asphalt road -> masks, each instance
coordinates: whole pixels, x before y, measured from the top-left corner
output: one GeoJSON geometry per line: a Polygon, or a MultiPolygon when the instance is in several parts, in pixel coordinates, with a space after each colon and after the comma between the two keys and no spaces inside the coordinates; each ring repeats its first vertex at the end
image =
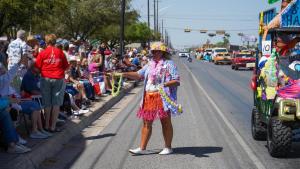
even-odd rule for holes
{"type": "MultiPolygon", "coordinates": [[[[148,147],[149,153],[141,156],[135,156],[128,153],[128,149],[139,146],[141,121],[136,118],[135,114],[141,98],[141,90],[129,97],[130,101],[119,108],[120,112],[106,127],[87,144],[81,141],[75,142],[76,146],[81,147],[81,151],[74,151],[71,156],[69,151],[62,151],[62,154],[69,154],[70,156],[66,155],[57,154],[57,157],[62,157],[57,162],[56,168],[90,169],[117,169],[121,168],[132,169],[139,169],[143,168],[150,169],[197,169],[201,168],[205,169],[212,168],[229,169],[250,168],[268,168],[272,169],[283,168],[300,168],[300,149],[298,145],[293,147],[293,151],[288,158],[282,159],[276,159],[269,156],[266,146],[266,142],[258,142],[253,140],[251,136],[250,123],[251,111],[253,103],[252,92],[249,87],[251,72],[246,70],[236,71],[231,70],[230,66],[221,65],[217,66],[206,62],[194,61],[188,64],[185,59],[174,58],[177,64],[181,75],[181,85],[179,91],[179,102],[183,104],[184,112],[181,116],[173,118],[174,134],[173,146],[174,150],[174,154],[166,156],[161,156],[157,154],[163,147],[163,140],[159,121],[154,123],[153,134],[148,147]],[[77,144],[86,144],[83,146],[78,146],[77,144]]],[[[48,167],[43,166],[40,168],[52,168],[48,167]]],[[[74,138],[71,142],[76,140],[78,138],[74,138]]]]}

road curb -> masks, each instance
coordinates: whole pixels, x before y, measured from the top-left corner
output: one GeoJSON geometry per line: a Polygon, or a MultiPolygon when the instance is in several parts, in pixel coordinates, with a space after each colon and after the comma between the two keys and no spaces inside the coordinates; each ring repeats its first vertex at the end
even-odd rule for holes
{"type": "Polygon", "coordinates": [[[60,133],[56,134],[51,138],[44,141],[32,147],[32,151],[29,153],[20,155],[5,164],[1,164],[1,169],[34,169],[38,168],[41,163],[46,159],[52,157],[59,152],[68,141],[73,137],[79,134],[85,128],[100,117],[114,105],[118,102],[129,92],[137,85],[137,82],[131,82],[126,86],[125,86],[118,96],[114,97],[110,96],[107,96],[107,100],[105,97],[105,101],[97,103],[90,109],[91,111],[79,120],[80,119],[75,119],[67,122],[64,126],[65,129],[60,133]]]}

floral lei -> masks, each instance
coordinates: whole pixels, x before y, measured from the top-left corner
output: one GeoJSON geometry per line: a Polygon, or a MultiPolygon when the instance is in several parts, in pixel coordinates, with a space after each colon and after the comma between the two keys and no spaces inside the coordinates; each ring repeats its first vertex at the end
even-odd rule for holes
{"type": "Polygon", "coordinates": [[[155,61],[151,61],[150,66],[150,70],[149,74],[148,79],[152,85],[153,84],[154,84],[156,80],[157,74],[158,76],[161,72],[164,62],[164,61],[162,58],[161,60],[157,62],[155,61]]]}
{"type": "MultiPolygon", "coordinates": [[[[163,100],[163,101],[167,103],[167,107],[168,107],[172,114],[181,114],[183,112],[182,105],[178,104],[173,101],[172,100],[166,93],[163,88],[160,84],[158,90],[163,100]]],[[[154,84],[157,76],[162,73],[161,71],[163,67],[164,63],[164,61],[162,58],[160,61],[156,62],[157,61],[152,61],[150,64],[150,70],[149,74],[148,79],[150,82],[150,83],[154,84]]]]}
{"type": "Polygon", "coordinates": [[[168,107],[172,114],[179,114],[183,113],[182,105],[180,104],[175,103],[177,102],[172,101],[172,99],[167,95],[162,86],[159,87],[159,92],[163,100],[167,103],[167,107],[168,107]]]}

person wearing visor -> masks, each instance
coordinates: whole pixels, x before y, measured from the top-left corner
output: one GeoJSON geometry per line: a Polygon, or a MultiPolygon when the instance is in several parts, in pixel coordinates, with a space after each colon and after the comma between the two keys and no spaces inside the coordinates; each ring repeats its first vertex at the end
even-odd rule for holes
{"type": "Polygon", "coordinates": [[[267,34],[268,36],[268,31],[271,29],[275,28],[279,28],[280,26],[281,20],[281,16],[284,10],[289,4],[292,0],[282,0],[281,6],[281,10],[280,10],[279,14],[277,14],[274,18],[269,24],[264,26],[263,29],[264,29],[263,40],[266,40],[267,34]]]}
{"type": "Polygon", "coordinates": [[[143,125],[141,133],[141,141],[139,147],[135,149],[130,149],[129,152],[133,154],[142,154],[146,153],[146,148],[152,132],[152,125],[154,120],[160,119],[162,126],[163,135],[165,143],[165,148],[158,154],[163,155],[171,154],[173,152],[172,147],[173,129],[171,121],[171,114],[174,114],[170,108],[162,98],[160,93],[160,89],[165,90],[170,99],[176,102],[177,100],[177,88],[180,84],[180,80],[177,68],[174,63],[174,62],[170,60],[166,45],[160,42],[155,42],[151,47],[151,51],[153,55],[153,59],[146,65],[142,69],[137,72],[127,72],[123,73],[124,78],[137,79],[144,79],[144,93],[141,105],[139,110],[137,114],[138,117],[143,120],[143,125]]]}

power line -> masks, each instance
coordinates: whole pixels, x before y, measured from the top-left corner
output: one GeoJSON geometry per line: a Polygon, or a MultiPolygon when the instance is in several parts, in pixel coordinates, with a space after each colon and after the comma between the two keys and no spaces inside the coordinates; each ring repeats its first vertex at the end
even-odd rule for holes
{"type": "MultiPolygon", "coordinates": [[[[232,21],[237,22],[235,21],[242,22],[258,22],[258,19],[237,19],[231,18],[233,19],[227,18],[203,18],[199,17],[201,18],[184,17],[170,17],[162,16],[164,17],[160,17],[164,19],[180,20],[188,20],[203,21],[232,21]]],[[[142,14],[141,16],[143,16],[142,14]]]]}
{"type": "MultiPolygon", "coordinates": [[[[258,31],[258,28],[254,28],[252,29],[223,29],[226,33],[226,31],[229,32],[238,32],[253,31],[258,31]]],[[[200,30],[204,30],[208,32],[215,32],[221,30],[219,29],[190,29],[188,28],[190,31],[196,31],[200,32],[200,30]]],[[[186,29],[186,28],[172,27],[165,27],[165,29],[176,30],[182,30],[186,29]]]]}

